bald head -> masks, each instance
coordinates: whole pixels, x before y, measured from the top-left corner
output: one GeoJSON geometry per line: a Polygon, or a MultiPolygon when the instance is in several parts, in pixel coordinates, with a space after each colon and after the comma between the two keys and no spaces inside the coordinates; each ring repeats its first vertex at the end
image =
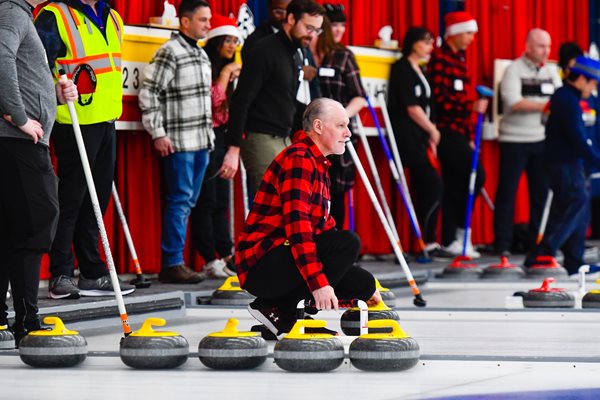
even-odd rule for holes
{"type": "Polygon", "coordinates": [[[351,134],[348,128],[349,120],[345,108],[338,102],[334,100],[326,98],[320,98],[311,102],[307,107],[303,115],[303,129],[325,156],[333,154],[343,154],[345,150],[345,142],[350,138],[351,134]]]}
{"type": "Polygon", "coordinates": [[[551,38],[548,32],[539,28],[533,28],[528,32],[526,40],[526,47],[525,54],[532,62],[538,66],[543,65],[548,59],[551,47],[551,38]]]}

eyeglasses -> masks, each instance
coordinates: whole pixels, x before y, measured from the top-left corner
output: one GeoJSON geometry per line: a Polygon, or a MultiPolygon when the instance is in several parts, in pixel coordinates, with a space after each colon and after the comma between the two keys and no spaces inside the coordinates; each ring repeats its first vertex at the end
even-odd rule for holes
{"type": "Polygon", "coordinates": [[[307,24],[303,21],[299,21],[302,22],[306,29],[307,33],[312,34],[314,33],[317,37],[318,36],[323,32],[323,29],[322,28],[318,28],[314,26],[307,24]]]}

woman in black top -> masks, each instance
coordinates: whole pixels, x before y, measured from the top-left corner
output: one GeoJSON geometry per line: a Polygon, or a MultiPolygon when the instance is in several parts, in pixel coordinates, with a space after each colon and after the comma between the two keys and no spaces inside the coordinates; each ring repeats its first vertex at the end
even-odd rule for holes
{"type": "Polygon", "coordinates": [[[391,69],[388,93],[388,109],[403,165],[409,169],[413,191],[413,200],[426,245],[426,250],[434,254],[441,248],[437,243],[436,230],[442,195],[442,180],[436,169],[436,149],[440,139],[440,134],[433,121],[431,102],[431,90],[422,68],[422,63],[427,61],[433,49],[434,35],[424,27],[411,27],[406,33],[403,44],[403,57],[393,65],[391,69]]]}

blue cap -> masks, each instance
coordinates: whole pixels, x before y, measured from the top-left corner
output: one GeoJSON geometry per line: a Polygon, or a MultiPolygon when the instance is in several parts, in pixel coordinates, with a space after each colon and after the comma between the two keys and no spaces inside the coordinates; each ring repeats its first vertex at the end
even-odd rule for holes
{"type": "Polygon", "coordinates": [[[576,60],[575,64],[570,68],[570,72],[578,73],[588,78],[600,81],[600,62],[589,57],[579,56],[576,60]]]}

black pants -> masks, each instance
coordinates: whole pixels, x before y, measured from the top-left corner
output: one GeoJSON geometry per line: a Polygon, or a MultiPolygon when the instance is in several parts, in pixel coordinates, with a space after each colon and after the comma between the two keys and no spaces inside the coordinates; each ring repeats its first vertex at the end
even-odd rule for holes
{"type": "MultiPolygon", "coordinates": [[[[353,264],[357,259],[360,249],[360,240],[356,234],[350,231],[341,231],[331,230],[315,237],[317,252],[319,258],[323,265],[323,271],[330,284],[334,289],[338,299],[355,299],[368,300],[373,294],[375,290],[375,282],[371,273],[353,264]]],[[[311,299],[311,293],[296,265],[292,255],[290,246],[280,246],[270,251],[251,268],[247,276],[244,288],[252,294],[287,311],[292,311],[301,299],[311,299]]]]}
{"type": "MultiPolygon", "coordinates": [[[[448,245],[456,239],[456,228],[464,227],[468,194],[468,187],[473,151],[469,145],[468,138],[456,132],[450,130],[441,132],[441,140],[438,146],[438,156],[441,162],[443,183],[442,218],[442,245],[448,245]]],[[[474,195],[478,195],[485,181],[484,169],[478,161],[474,195]]]]}
{"type": "Polygon", "coordinates": [[[214,129],[215,135],[215,148],[210,154],[209,162],[198,200],[191,213],[191,229],[193,244],[207,263],[216,259],[216,252],[220,258],[230,256],[233,244],[230,233],[227,215],[229,206],[230,190],[228,181],[217,176],[225,154],[225,146],[224,139],[225,131],[220,127],[214,129]]]}
{"type": "Polygon", "coordinates": [[[346,211],[345,202],[345,198],[348,192],[343,192],[339,193],[331,193],[330,208],[330,215],[335,219],[337,229],[339,230],[343,229],[343,226],[345,221],[346,211]]]}
{"type": "Polygon", "coordinates": [[[425,243],[432,243],[437,242],[437,236],[436,234],[439,211],[441,206],[443,190],[443,182],[441,177],[435,169],[428,161],[417,165],[413,165],[409,166],[411,180],[411,184],[414,189],[413,202],[419,223],[422,230],[423,239],[425,243]]]}
{"type": "Polygon", "coordinates": [[[37,303],[41,256],[49,250],[56,231],[59,211],[58,207],[57,180],[50,159],[48,146],[34,143],[30,140],[1,138],[0,143],[0,185],[3,189],[0,194],[0,325],[6,324],[6,291],[9,279],[11,283],[16,322],[24,323],[26,327],[36,325],[38,308],[37,303]]]}
{"type": "Polygon", "coordinates": [[[533,143],[500,143],[500,153],[499,176],[495,204],[494,221],[495,247],[497,251],[509,250],[512,242],[515,197],[521,175],[524,169],[527,173],[529,194],[530,210],[528,244],[528,250],[532,251],[535,244],[536,235],[539,227],[548,190],[548,182],[544,158],[544,141],[533,143]]]}
{"type": "MultiPolygon", "coordinates": [[[[96,279],[108,273],[105,264],[100,258],[98,246],[98,226],[93,210],[72,126],[55,123],[52,134],[54,147],[57,158],[57,172],[60,180],[59,187],[60,214],[57,232],[50,254],[50,272],[53,278],[61,275],[72,276],[74,269],[74,249],[81,274],[88,279],[96,279]]],[[[84,141],[102,213],[106,210],[111,194],[116,154],[116,137],[114,123],[100,123],[81,126],[84,141]]]]}

